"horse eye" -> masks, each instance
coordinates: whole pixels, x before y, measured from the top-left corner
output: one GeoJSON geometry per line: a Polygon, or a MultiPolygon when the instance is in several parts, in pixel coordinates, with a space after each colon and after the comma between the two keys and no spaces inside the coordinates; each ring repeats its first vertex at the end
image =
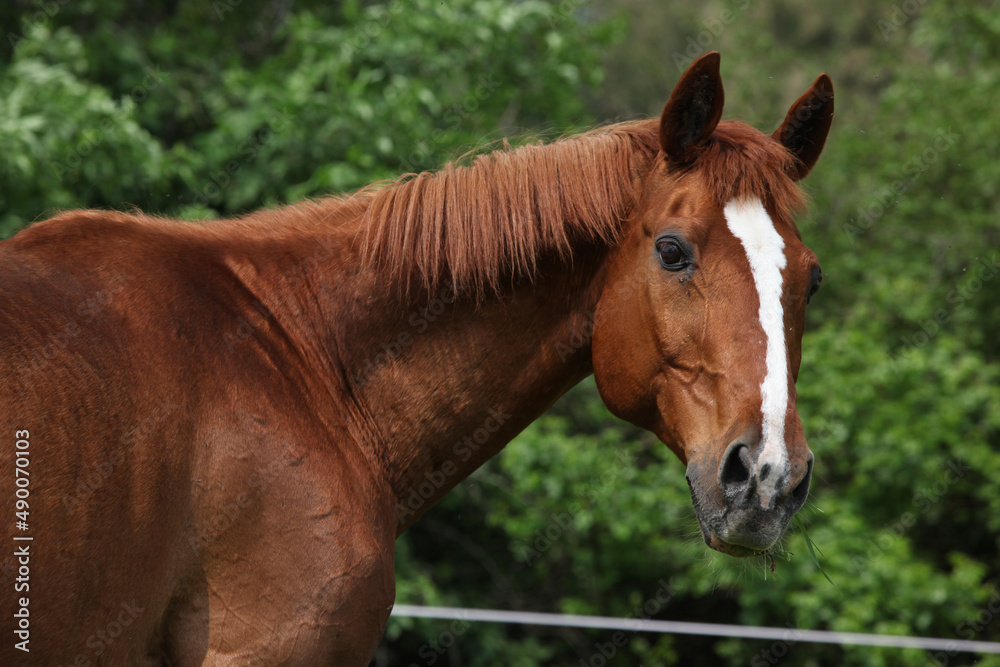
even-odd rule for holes
{"type": "Polygon", "coordinates": [[[809,291],[807,295],[807,304],[810,303],[812,298],[818,290],[823,279],[821,270],[818,266],[812,269],[811,282],[809,291]]]}
{"type": "Polygon", "coordinates": [[[677,243],[669,240],[661,240],[656,245],[660,260],[664,268],[673,271],[677,271],[686,267],[687,263],[683,251],[677,243]]]}

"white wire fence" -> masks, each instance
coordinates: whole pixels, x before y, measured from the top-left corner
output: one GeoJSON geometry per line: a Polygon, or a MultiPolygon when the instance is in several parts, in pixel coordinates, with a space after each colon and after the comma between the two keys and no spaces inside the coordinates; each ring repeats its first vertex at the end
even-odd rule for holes
{"type": "Polygon", "coordinates": [[[941,651],[951,654],[962,653],[1000,654],[1000,643],[994,642],[954,639],[769,627],[628,618],[512,611],[488,609],[424,606],[397,604],[392,611],[392,616],[496,623],[569,627],[625,631],[725,637],[850,645],[873,646],[941,651]]]}

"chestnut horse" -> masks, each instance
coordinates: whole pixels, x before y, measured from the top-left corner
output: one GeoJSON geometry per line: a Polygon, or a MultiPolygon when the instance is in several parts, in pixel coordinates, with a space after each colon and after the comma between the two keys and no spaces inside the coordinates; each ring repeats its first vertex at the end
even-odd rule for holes
{"type": "Polygon", "coordinates": [[[592,372],[610,411],[656,434],[686,465],[692,498],[705,540],[712,548],[741,557],[773,546],[808,493],[812,459],[794,403],[806,303],[821,279],[816,257],[801,241],[792,217],[803,201],[798,185],[820,155],[833,115],[832,85],[825,74],[797,101],[773,136],[720,118],[724,102],[717,53],[696,60],[678,83],[660,119],[612,125],[552,143],[508,149],[346,196],[299,204],[231,220],[195,224],[103,211],[72,211],[32,226],[0,245],[0,405],[7,456],[3,474],[3,665],[365,665],[375,650],[394,601],[394,540],[439,498],[499,450],[573,385],[592,372]]]}

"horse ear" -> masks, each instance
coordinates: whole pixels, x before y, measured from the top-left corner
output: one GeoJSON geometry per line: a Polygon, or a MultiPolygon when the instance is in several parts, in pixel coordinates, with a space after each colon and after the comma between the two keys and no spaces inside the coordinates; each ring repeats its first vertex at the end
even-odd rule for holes
{"type": "Polygon", "coordinates": [[[809,90],[798,99],[789,110],[783,123],[772,136],[796,156],[797,162],[795,170],[791,175],[794,180],[800,180],[810,172],[820,156],[830,129],[834,112],[834,94],[832,82],[825,73],[818,77],[809,90]]]}
{"type": "Polygon", "coordinates": [[[713,51],[702,56],[689,67],[675,87],[662,113],[660,129],[660,144],[669,161],[678,164],[688,164],[695,159],[714,131],[721,117],[724,101],[724,92],[719,71],[721,55],[713,51]]]}

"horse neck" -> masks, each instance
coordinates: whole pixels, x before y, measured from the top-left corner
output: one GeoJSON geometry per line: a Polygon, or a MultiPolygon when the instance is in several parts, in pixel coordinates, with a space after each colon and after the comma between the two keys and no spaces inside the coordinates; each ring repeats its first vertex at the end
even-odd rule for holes
{"type": "Polygon", "coordinates": [[[538,279],[481,302],[459,296],[448,284],[415,301],[394,297],[395,290],[380,290],[363,300],[368,306],[338,341],[350,367],[352,393],[374,424],[377,436],[364,444],[373,460],[379,461],[395,497],[400,533],[448,491],[498,451],[566,391],[591,372],[590,338],[602,271],[604,251],[595,249],[575,255],[572,269],[542,271],[538,279]]]}

